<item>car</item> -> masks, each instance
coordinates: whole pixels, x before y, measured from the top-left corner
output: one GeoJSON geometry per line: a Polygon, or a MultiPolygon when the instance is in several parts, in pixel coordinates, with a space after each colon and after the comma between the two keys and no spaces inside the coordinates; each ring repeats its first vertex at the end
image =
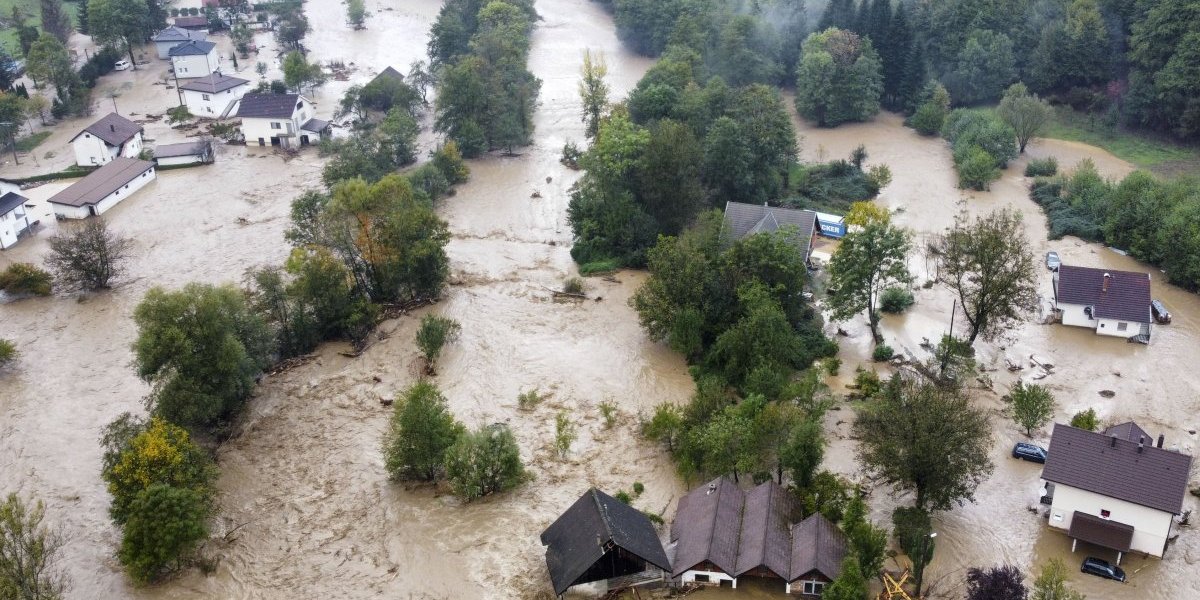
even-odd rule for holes
{"type": "Polygon", "coordinates": [[[1014,447],[1012,451],[1013,458],[1025,460],[1037,463],[1046,463],[1047,450],[1033,444],[1025,443],[1017,443],[1014,447]]]}
{"type": "Polygon", "coordinates": [[[1081,566],[1081,572],[1120,582],[1126,582],[1126,573],[1118,566],[1109,564],[1107,561],[1093,557],[1087,557],[1083,562],[1081,566]]]}
{"type": "Polygon", "coordinates": [[[1165,306],[1160,300],[1154,299],[1151,304],[1151,308],[1154,319],[1159,323],[1168,324],[1171,322],[1172,318],[1170,313],[1165,306]]]}
{"type": "Polygon", "coordinates": [[[7,72],[13,79],[19,78],[25,74],[25,60],[14,60],[10,58],[4,64],[0,65],[0,68],[7,72]]]}
{"type": "Polygon", "coordinates": [[[131,63],[127,60],[118,60],[114,65],[113,69],[117,71],[122,71],[127,70],[131,68],[131,63]]]}
{"type": "Polygon", "coordinates": [[[1046,253],[1045,262],[1048,269],[1052,271],[1057,271],[1061,265],[1061,259],[1057,252],[1051,251],[1046,253]]]}

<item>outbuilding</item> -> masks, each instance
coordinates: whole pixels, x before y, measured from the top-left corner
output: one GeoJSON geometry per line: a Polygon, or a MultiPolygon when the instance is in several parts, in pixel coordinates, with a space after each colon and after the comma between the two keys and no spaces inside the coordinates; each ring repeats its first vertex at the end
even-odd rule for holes
{"type": "Polygon", "coordinates": [[[199,140],[199,141],[171,144],[159,145],[154,148],[154,160],[158,166],[168,166],[201,163],[211,163],[214,159],[213,147],[210,141],[199,140]]]}
{"type": "Polygon", "coordinates": [[[734,202],[726,202],[725,211],[721,234],[723,241],[730,243],[758,233],[772,233],[778,231],[786,231],[789,239],[801,252],[806,263],[812,252],[814,234],[816,229],[817,213],[813,211],[734,202]]]}
{"type": "Polygon", "coordinates": [[[76,164],[80,166],[96,166],[105,164],[117,157],[135,158],[140,155],[143,148],[143,127],[113,112],[106,115],[83,130],[72,138],[71,142],[76,159],[76,164]]]}
{"type": "Polygon", "coordinates": [[[174,26],[170,26],[160,31],[151,38],[155,45],[158,58],[163,59],[170,59],[169,51],[173,48],[181,44],[192,40],[203,41],[207,40],[207,33],[203,31],[193,31],[184,29],[174,26]]]}
{"type": "Polygon", "coordinates": [[[208,32],[209,28],[209,19],[204,16],[180,16],[173,19],[174,26],[178,28],[193,31],[199,31],[208,32]]]}
{"type": "Polygon", "coordinates": [[[217,72],[209,75],[188,81],[180,85],[185,104],[193,115],[201,117],[218,118],[225,116],[250,88],[250,81],[240,78],[227,76],[217,72]]]}
{"type": "Polygon", "coordinates": [[[102,214],[146,185],[156,179],[155,166],[152,162],[137,159],[118,157],[88,175],[50,198],[49,202],[56,216],[63,219],[80,219],[102,214]]]}
{"type": "Polygon", "coordinates": [[[1085,267],[1061,265],[1053,277],[1056,310],[1064,325],[1086,327],[1101,335],[1121,337],[1143,343],[1149,343],[1152,327],[1150,274],[1085,267]]]}
{"type": "Polygon", "coordinates": [[[8,249],[17,243],[31,228],[31,224],[28,219],[26,208],[29,199],[15,192],[7,192],[0,196],[0,249],[8,249]]]}
{"type": "Polygon", "coordinates": [[[220,66],[215,43],[209,41],[189,40],[170,49],[168,53],[177,79],[183,79],[198,78],[208,76],[219,71],[220,66]]]}

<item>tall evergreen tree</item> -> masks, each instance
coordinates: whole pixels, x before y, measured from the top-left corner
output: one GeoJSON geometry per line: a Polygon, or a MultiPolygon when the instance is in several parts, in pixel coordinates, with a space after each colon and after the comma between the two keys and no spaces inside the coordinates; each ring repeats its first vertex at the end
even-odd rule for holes
{"type": "Polygon", "coordinates": [[[841,29],[853,29],[856,21],[856,17],[853,0],[830,0],[818,24],[818,31],[823,31],[831,27],[835,27],[841,29]]]}
{"type": "MultiPolygon", "coordinates": [[[[904,95],[902,88],[910,66],[909,62],[914,58],[914,39],[906,5],[900,4],[891,16],[886,38],[880,40],[883,65],[884,85],[882,99],[884,105],[891,110],[903,110],[909,98],[904,95]]],[[[923,60],[919,55],[917,58],[923,60]]]]}
{"type": "Polygon", "coordinates": [[[41,22],[43,31],[52,35],[62,43],[67,44],[73,29],[70,17],[65,10],[61,0],[41,0],[41,22]]]}

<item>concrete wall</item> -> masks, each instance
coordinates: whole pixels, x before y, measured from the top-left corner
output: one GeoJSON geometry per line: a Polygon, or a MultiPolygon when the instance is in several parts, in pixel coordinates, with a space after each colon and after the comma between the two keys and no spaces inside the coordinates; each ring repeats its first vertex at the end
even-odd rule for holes
{"type": "Polygon", "coordinates": [[[249,90],[250,86],[247,84],[213,94],[209,94],[190,90],[183,90],[185,103],[192,114],[198,116],[213,118],[219,117],[230,104],[241,97],[249,90]]]}
{"type": "Polygon", "coordinates": [[[180,156],[161,158],[155,158],[156,161],[159,166],[165,166],[189,164],[201,162],[201,157],[198,155],[190,155],[188,156],[180,156]]]}
{"type": "Polygon", "coordinates": [[[731,581],[733,589],[737,587],[737,579],[719,571],[690,570],[683,573],[680,577],[680,584],[696,583],[696,575],[704,576],[708,576],[708,582],[699,582],[697,583],[706,584],[718,585],[722,581],[731,581]]]}
{"type": "Polygon", "coordinates": [[[1131,544],[1131,550],[1158,557],[1162,556],[1166,540],[1169,535],[1173,514],[1060,484],[1055,484],[1054,499],[1050,510],[1049,525],[1066,531],[1070,528],[1074,511],[1078,511],[1100,517],[1102,509],[1110,511],[1109,519],[1132,526],[1135,530],[1131,544]]]}
{"type": "Polygon", "coordinates": [[[200,78],[211,74],[219,69],[219,60],[215,48],[205,56],[195,55],[176,56],[172,58],[172,63],[175,70],[175,74],[178,79],[200,78]]]}
{"type": "MultiPolygon", "coordinates": [[[[152,167],[148,170],[100,201],[95,205],[94,214],[98,215],[102,214],[135,193],[143,187],[156,179],[156,169],[152,167]]],[[[77,219],[82,219],[92,216],[93,212],[88,205],[77,207],[51,203],[55,215],[60,218],[77,219]]]]}

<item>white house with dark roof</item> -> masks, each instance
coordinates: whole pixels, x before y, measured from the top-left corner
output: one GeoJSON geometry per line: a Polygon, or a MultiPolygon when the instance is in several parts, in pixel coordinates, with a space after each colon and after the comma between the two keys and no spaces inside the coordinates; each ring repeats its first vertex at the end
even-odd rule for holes
{"type": "Polygon", "coordinates": [[[298,94],[271,94],[247,93],[241,98],[235,115],[241,120],[241,129],[247,145],[293,147],[315,143],[328,134],[330,126],[328,122],[315,118],[315,108],[309,100],[298,94]]]}
{"type": "Polygon", "coordinates": [[[143,127],[115,113],[109,113],[80,132],[71,141],[77,164],[81,166],[96,166],[105,164],[117,157],[137,158],[143,148],[143,127]]]}
{"type": "Polygon", "coordinates": [[[52,197],[48,200],[57,218],[81,219],[102,214],[156,179],[155,163],[131,158],[118,157],[88,175],[52,197]]]}
{"type": "Polygon", "coordinates": [[[198,40],[190,40],[171,48],[168,52],[176,78],[181,79],[205,77],[219,71],[219,59],[214,42],[198,40]]]}
{"type": "Polygon", "coordinates": [[[154,35],[151,39],[155,45],[158,58],[163,59],[170,59],[169,51],[173,48],[181,44],[191,40],[204,41],[207,39],[207,33],[203,31],[191,31],[173,26],[169,26],[154,35]]]}
{"type": "Polygon", "coordinates": [[[1061,265],[1053,278],[1056,311],[1060,314],[1063,325],[1086,327],[1101,335],[1121,337],[1145,343],[1149,342],[1152,324],[1150,274],[1084,267],[1061,265]]]}
{"type": "Polygon", "coordinates": [[[804,259],[807,263],[812,251],[813,237],[816,230],[817,213],[813,211],[733,202],[727,202],[725,210],[721,234],[723,239],[730,243],[748,236],[760,233],[772,233],[778,231],[788,231],[790,239],[802,253],[804,259]]]}
{"type": "Polygon", "coordinates": [[[1161,447],[1165,439],[1160,435],[1156,441],[1133,421],[1110,427],[1102,433],[1055,424],[1041,479],[1048,482],[1041,503],[1050,505],[1047,522],[1051,528],[1065,530],[1072,539],[1072,550],[1080,541],[1116,551],[1118,563],[1127,552],[1138,552],[1162,558],[1173,528],[1175,516],[1181,514],[1190,476],[1192,456],[1161,447]]]}
{"type": "Polygon", "coordinates": [[[26,205],[29,199],[15,192],[7,192],[0,196],[0,249],[6,249],[15,245],[22,235],[28,231],[31,225],[26,212],[26,205]]]}
{"type": "Polygon", "coordinates": [[[243,79],[224,75],[218,72],[182,83],[179,88],[182,92],[185,104],[193,115],[203,117],[218,118],[226,114],[232,107],[250,88],[250,81],[243,79]]]}

